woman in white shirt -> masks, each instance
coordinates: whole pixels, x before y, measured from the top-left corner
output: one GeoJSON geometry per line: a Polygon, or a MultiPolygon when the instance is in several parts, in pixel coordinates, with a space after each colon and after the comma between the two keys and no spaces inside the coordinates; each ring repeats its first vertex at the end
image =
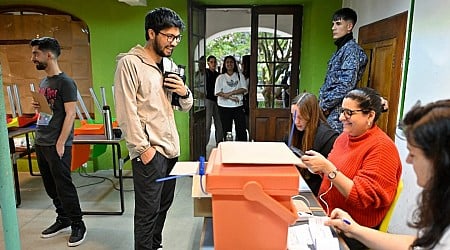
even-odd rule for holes
{"type": "Polygon", "coordinates": [[[334,226],[347,236],[357,239],[371,249],[439,249],[446,250],[450,249],[450,218],[449,214],[450,208],[450,99],[433,102],[423,106],[416,104],[406,115],[401,126],[406,138],[409,152],[406,162],[412,165],[417,177],[417,183],[423,190],[418,201],[418,206],[409,225],[418,230],[417,235],[402,235],[385,233],[358,225],[345,211],[335,208],[326,224],[334,226]]]}
{"type": "Polygon", "coordinates": [[[215,95],[219,97],[217,101],[224,135],[232,131],[232,125],[234,120],[236,134],[236,141],[247,141],[246,125],[245,120],[245,114],[243,108],[243,96],[247,91],[246,81],[243,75],[239,72],[237,63],[233,56],[225,56],[222,70],[222,74],[217,77],[215,87],[215,95]]]}

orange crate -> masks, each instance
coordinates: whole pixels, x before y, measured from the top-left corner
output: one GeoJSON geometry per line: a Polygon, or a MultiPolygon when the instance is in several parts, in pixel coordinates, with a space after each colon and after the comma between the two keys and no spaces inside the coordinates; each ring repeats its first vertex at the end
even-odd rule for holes
{"type": "Polygon", "coordinates": [[[74,129],[74,135],[100,135],[104,134],[104,125],[102,124],[90,124],[85,121],[82,121],[80,127],[74,129]]]}
{"type": "MultiPolygon", "coordinates": [[[[296,210],[291,198],[294,195],[298,194],[299,175],[296,167],[292,164],[277,165],[271,164],[249,164],[223,163],[219,145],[218,149],[213,150],[208,161],[206,179],[206,189],[212,196],[213,227],[214,235],[214,248],[219,250],[224,249],[239,249],[254,250],[268,249],[273,250],[280,249],[287,250],[287,233],[289,225],[295,223],[297,216],[296,210]]],[[[252,147],[251,142],[247,146],[252,147]]]]}

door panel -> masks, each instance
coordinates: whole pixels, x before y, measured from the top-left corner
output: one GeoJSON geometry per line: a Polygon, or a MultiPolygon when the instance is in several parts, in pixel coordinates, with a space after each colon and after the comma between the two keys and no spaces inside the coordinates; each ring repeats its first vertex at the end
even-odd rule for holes
{"type": "Polygon", "coordinates": [[[206,12],[205,8],[196,6],[190,6],[189,33],[189,82],[189,86],[193,94],[194,104],[190,112],[190,160],[198,160],[200,156],[206,156],[206,144],[208,143],[206,133],[206,113],[204,104],[205,94],[205,86],[204,88],[205,79],[204,71],[205,63],[204,65],[205,46],[206,12]]]}
{"type": "MultiPolygon", "coordinates": [[[[382,96],[389,99],[391,95],[390,93],[392,85],[393,79],[393,73],[394,55],[396,44],[396,39],[390,39],[385,41],[375,43],[363,45],[366,51],[370,51],[371,55],[370,73],[370,83],[366,85],[375,89],[380,93],[381,97],[382,96]]],[[[386,132],[390,132],[389,125],[389,115],[382,115],[377,122],[377,125],[386,132]]]]}
{"type": "Polygon", "coordinates": [[[289,6],[273,7],[261,6],[252,8],[252,39],[251,43],[252,51],[250,70],[251,74],[249,91],[250,99],[250,139],[257,141],[281,141],[288,137],[290,116],[290,103],[292,98],[298,93],[299,77],[299,67],[301,32],[302,25],[301,20],[302,10],[301,6],[289,6]]]}
{"type": "Polygon", "coordinates": [[[389,111],[381,115],[380,119],[377,124],[393,139],[395,138],[395,132],[398,118],[397,115],[400,96],[401,84],[402,63],[405,43],[407,18],[409,13],[405,12],[376,22],[365,26],[361,27],[359,31],[359,42],[365,51],[369,58],[368,66],[361,82],[359,86],[367,86],[376,89],[382,96],[388,100],[389,104],[389,111]]]}

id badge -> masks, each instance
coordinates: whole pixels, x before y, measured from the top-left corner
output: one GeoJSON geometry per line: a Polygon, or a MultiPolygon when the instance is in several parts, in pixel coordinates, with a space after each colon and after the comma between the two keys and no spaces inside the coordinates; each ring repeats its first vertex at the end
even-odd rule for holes
{"type": "Polygon", "coordinates": [[[39,116],[36,124],[39,126],[45,126],[49,125],[49,124],[51,120],[53,115],[52,114],[48,114],[44,112],[39,112],[39,116]]]}

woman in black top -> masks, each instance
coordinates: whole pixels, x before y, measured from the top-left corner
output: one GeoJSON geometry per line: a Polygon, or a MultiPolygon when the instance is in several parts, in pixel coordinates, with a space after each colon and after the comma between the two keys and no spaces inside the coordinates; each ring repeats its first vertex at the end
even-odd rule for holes
{"type": "MultiPolygon", "coordinates": [[[[293,99],[293,102],[291,106],[291,111],[295,127],[292,138],[292,146],[302,150],[304,152],[311,149],[318,152],[327,157],[333,146],[335,140],[339,134],[329,126],[323,113],[319,106],[316,96],[310,93],[304,92],[293,99]]],[[[319,189],[323,178],[318,174],[314,174],[304,169],[298,169],[314,194],[317,195],[319,189]]]]}

